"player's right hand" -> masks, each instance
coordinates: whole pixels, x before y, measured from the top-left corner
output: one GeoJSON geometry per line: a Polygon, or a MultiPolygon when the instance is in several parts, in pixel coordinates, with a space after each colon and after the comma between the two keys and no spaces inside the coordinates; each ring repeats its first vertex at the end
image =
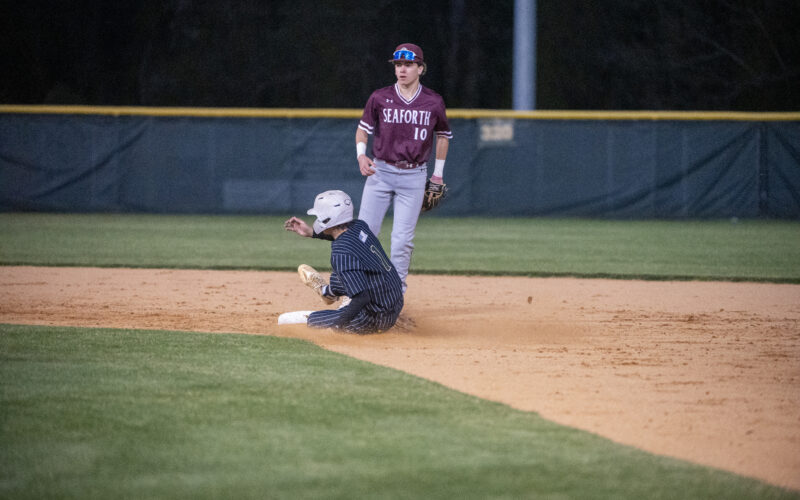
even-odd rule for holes
{"type": "Polygon", "coordinates": [[[374,166],[374,162],[366,155],[361,154],[358,158],[359,167],[360,171],[363,176],[369,176],[373,175],[376,171],[374,166]]]}
{"type": "Polygon", "coordinates": [[[284,227],[287,231],[291,231],[305,237],[311,237],[313,234],[313,229],[306,223],[302,220],[296,217],[292,217],[284,222],[284,227]]]}

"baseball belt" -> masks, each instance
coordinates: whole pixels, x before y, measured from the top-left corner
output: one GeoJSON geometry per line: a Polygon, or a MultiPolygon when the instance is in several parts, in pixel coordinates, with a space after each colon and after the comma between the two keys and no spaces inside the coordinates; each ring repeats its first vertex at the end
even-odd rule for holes
{"type": "Polygon", "coordinates": [[[425,164],[421,163],[410,162],[403,160],[395,162],[385,160],[381,160],[385,163],[392,166],[402,169],[412,169],[417,168],[425,164]]]}

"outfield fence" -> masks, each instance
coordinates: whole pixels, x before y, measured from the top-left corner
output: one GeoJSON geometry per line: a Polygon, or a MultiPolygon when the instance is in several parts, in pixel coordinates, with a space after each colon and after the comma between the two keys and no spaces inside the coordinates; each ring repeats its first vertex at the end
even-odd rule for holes
{"type": "MultiPolygon", "coordinates": [[[[800,217],[800,113],[648,112],[449,110],[454,135],[444,175],[451,194],[436,215],[527,216],[574,216],[628,218],[800,217]]],[[[317,192],[334,188],[346,190],[359,202],[363,183],[355,161],[354,137],[360,109],[267,109],[52,106],[0,106],[0,211],[26,211],[285,214],[304,212],[317,192]]]]}

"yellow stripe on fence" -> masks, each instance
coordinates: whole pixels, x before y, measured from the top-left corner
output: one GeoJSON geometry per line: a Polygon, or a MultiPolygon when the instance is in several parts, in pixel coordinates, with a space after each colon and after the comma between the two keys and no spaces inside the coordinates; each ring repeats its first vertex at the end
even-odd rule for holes
{"type": "MultiPolygon", "coordinates": [[[[363,110],[342,108],[227,108],[169,107],[107,106],[62,105],[0,105],[0,114],[71,114],[120,116],[127,115],[182,117],[258,118],[359,118],[363,110]]],[[[739,112],[717,111],[606,111],[550,110],[524,111],[489,109],[449,109],[448,118],[465,119],[493,119],[568,120],[669,120],[694,121],[800,121],[800,112],[739,112]]]]}
{"type": "Polygon", "coordinates": [[[0,113],[41,114],[73,114],[121,116],[125,115],[191,117],[220,117],[249,118],[247,117],[264,118],[352,118],[361,116],[361,110],[332,108],[328,109],[316,108],[312,109],[294,108],[209,108],[187,107],[149,107],[127,106],[94,106],[72,105],[59,106],[45,105],[0,105],[0,113]]]}

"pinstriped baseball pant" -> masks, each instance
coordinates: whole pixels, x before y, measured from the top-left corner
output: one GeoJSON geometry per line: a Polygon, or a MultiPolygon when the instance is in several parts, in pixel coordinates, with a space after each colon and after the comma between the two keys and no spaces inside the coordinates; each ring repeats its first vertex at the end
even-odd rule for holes
{"type": "MultiPolygon", "coordinates": [[[[343,330],[354,333],[362,334],[382,332],[388,330],[396,323],[401,307],[399,307],[395,313],[373,316],[367,313],[363,310],[348,324],[344,326],[343,330]]],[[[312,312],[307,321],[308,326],[316,328],[329,328],[337,324],[342,311],[334,308],[333,310],[323,310],[312,312]]]]}
{"type": "MultiPolygon", "coordinates": [[[[378,315],[372,315],[364,310],[360,311],[343,329],[349,332],[363,334],[380,332],[388,330],[396,323],[403,306],[402,298],[396,305],[396,311],[386,313],[378,315]]],[[[319,328],[329,328],[339,323],[342,311],[338,309],[324,310],[312,312],[307,321],[308,326],[319,328]]],[[[330,287],[334,294],[341,297],[347,293],[337,273],[333,271],[330,277],[330,287]]]]}

